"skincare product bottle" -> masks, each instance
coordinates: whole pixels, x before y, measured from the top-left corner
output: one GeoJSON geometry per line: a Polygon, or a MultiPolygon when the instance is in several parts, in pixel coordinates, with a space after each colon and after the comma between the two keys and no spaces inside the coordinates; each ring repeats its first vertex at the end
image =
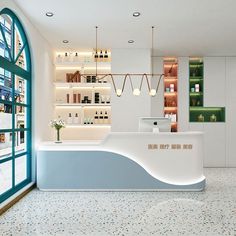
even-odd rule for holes
{"type": "Polygon", "coordinates": [[[70,95],[68,93],[66,97],[67,99],[67,103],[70,103],[70,95]]]}
{"type": "Polygon", "coordinates": [[[103,114],[101,110],[100,112],[99,119],[99,123],[102,124],[103,124],[104,120],[103,114]]]}
{"type": "Polygon", "coordinates": [[[104,124],[108,124],[108,116],[107,111],[105,111],[104,118],[104,124]]]}
{"type": "Polygon", "coordinates": [[[98,112],[96,110],[94,117],[94,124],[98,124],[98,120],[99,116],[98,118],[98,112]]]}
{"type": "Polygon", "coordinates": [[[195,84],[195,92],[200,92],[200,88],[199,84],[195,84]]]}
{"type": "Polygon", "coordinates": [[[74,124],[79,124],[79,120],[78,113],[76,113],[73,121],[74,124]]]}
{"type": "Polygon", "coordinates": [[[64,62],[68,62],[69,61],[69,57],[67,52],[65,53],[64,62]]]}
{"type": "Polygon", "coordinates": [[[72,124],[72,116],[70,112],[67,120],[67,124],[72,124]]]}
{"type": "Polygon", "coordinates": [[[174,84],[170,84],[170,92],[174,92],[174,84]]]}

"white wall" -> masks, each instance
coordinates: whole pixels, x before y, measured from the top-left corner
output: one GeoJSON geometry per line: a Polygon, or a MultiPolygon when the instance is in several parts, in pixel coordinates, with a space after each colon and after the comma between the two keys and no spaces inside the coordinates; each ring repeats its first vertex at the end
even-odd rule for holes
{"type": "MultiPolygon", "coordinates": [[[[154,117],[163,117],[164,103],[164,98],[163,94],[164,88],[164,81],[162,76],[162,81],[161,79],[160,83],[157,95],[153,97],[151,97],[151,116],[154,117]]],[[[161,57],[153,57],[152,69],[152,73],[157,74],[163,74],[163,58],[161,57]]],[[[151,83],[153,89],[155,89],[157,85],[158,81],[156,81],[160,78],[154,77],[151,83]]]]}
{"type": "Polygon", "coordinates": [[[46,140],[51,139],[52,132],[48,125],[53,113],[52,105],[53,89],[53,85],[52,81],[53,79],[52,48],[48,43],[41,35],[38,31],[31,23],[18,7],[10,0],[0,0],[0,10],[6,7],[10,9],[17,15],[23,26],[26,32],[29,42],[31,51],[32,63],[32,93],[33,123],[32,121],[33,129],[33,176],[33,181],[35,178],[35,148],[38,143],[42,140],[46,140]]]}
{"type": "MultiPolygon", "coordinates": [[[[112,107],[112,131],[118,131],[122,132],[129,131],[138,131],[138,121],[139,117],[150,116],[151,110],[151,102],[150,97],[147,91],[146,83],[144,82],[141,94],[140,96],[133,96],[131,88],[128,79],[122,97],[117,97],[113,90],[112,91],[111,99],[112,107]]],[[[112,58],[111,67],[112,73],[150,73],[151,65],[150,50],[146,49],[112,49],[112,58]]],[[[124,79],[120,77],[115,77],[117,88],[121,88],[121,85],[124,79]]],[[[134,87],[138,88],[140,83],[141,78],[137,78],[133,77],[132,82],[133,80],[134,87]]]]}

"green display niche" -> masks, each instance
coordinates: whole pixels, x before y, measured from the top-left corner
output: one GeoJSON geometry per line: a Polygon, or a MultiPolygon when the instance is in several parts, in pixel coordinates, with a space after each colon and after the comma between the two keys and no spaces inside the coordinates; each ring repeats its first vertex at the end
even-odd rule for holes
{"type": "Polygon", "coordinates": [[[189,113],[189,121],[192,122],[225,122],[225,107],[204,107],[204,66],[203,59],[201,58],[190,58],[189,63],[189,107],[190,105],[189,113]]]}

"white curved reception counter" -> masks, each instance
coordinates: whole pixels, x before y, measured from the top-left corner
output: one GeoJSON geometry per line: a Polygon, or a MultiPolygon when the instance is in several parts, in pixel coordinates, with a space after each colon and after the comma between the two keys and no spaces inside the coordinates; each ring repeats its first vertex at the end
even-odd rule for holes
{"type": "Polygon", "coordinates": [[[110,133],[102,142],[65,142],[58,144],[51,142],[44,142],[39,147],[37,155],[37,184],[40,189],[45,190],[169,190],[178,190],[199,191],[204,189],[205,185],[205,178],[203,174],[203,133],[199,132],[157,133],[123,133],[110,133]]]}

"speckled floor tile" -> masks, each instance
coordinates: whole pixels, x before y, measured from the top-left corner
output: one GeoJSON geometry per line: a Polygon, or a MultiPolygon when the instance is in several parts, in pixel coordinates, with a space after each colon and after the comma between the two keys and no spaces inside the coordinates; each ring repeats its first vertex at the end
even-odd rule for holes
{"type": "Polygon", "coordinates": [[[213,236],[236,235],[236,168],[220,169],[222,168],[204,169],[207,180],[207,187],[205,191],[201,192],[42,192],[35,189],[0,217],[0,236],[8,235],[17,236],[59,235],[57,236],[78,235],[100,236],[121,235],[129,236],[138,235],[169,235],[173,236],[184,235],[190,236],[194,235],[213,236]]]}

